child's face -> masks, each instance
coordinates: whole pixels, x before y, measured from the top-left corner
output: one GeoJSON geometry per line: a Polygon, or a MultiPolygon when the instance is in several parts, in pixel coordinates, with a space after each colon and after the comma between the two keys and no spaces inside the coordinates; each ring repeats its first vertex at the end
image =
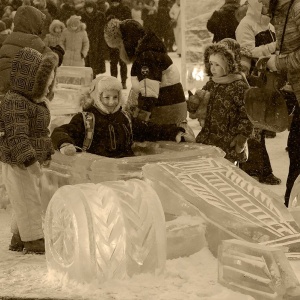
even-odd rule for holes
{"type": "Polygon", "coordinates": [[[107,112],[113,113],[115,108],[116,108],[119,103],[119,95],[118,91],[114,90],[109,90],[111,91],[105,91],[101,94],[100,99],[102,103],[106,108],[109,111],[107,112]]]}
{"type": "Polygon", "coordinates": [[[94,9],[93,7],[87,7],[86,10],[88,13],[92,13],[94,9]]]}
{"type": "Polygon", "coordinates": [[[214,77],[221,77],[225,75],[227,75],[224,66],[224,64],[226,64],[223,58],[219,55],[211,55],[209,59],[210,69],[211,72],[214,77]],[[222,66],[221,64],[222,62],[222,66]]]}
{"type": "Polygon", "coordinates": [[[70,27],[72,31],[76,31],[78,27],[75,25],[74,25],[70,27]]]}
{"type": "Polygon", "coordinates": [[[57,33],[61,33],[62,32],[62,28],[58,26],[54,28],[54,32],[57,33]]]}

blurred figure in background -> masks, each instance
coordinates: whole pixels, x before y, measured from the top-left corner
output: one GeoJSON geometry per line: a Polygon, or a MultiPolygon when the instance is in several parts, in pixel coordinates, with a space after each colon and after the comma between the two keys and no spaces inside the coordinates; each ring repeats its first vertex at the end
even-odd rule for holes
{"type": "Polygon", "coordinates": [[[171,19],[175,21],[177,23],[175,23],[173,28],[176,46],[177,46],[177,50],[176,51],[179,57],[181,57],[182,44],[181,31],[181,15],[180,4],[180,0],[176,0],[172,7],[171,8],[169,14],[171,19]]]}

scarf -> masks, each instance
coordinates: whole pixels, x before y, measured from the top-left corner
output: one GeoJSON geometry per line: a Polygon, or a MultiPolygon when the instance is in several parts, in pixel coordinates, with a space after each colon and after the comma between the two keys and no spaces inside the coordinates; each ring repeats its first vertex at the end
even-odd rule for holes
{"type": "Polygon", "coordinates": [[[211,78],[215,83],[222,84],[228,84],[233,82],[239,80],[243,79],[243,76],[240,74],[234,73],[236,74],[230,74],[220,77],[216,77],[212,76],[211,78]]]}

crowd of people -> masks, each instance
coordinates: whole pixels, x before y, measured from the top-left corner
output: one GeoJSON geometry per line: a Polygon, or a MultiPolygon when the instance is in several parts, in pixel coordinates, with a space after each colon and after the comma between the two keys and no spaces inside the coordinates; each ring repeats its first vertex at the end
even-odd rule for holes
{"type": "Polygon", "coordinates": [[[260,57],[269,56],[268,69],[286,74],[286,81],[291,87],[295,100],[288,142],[290,165],[284,204],[288,206],[290,193],[294,182],[300,171],[300,119],[299,114],[300,90],[299,75],[299,55],[300,33],[297,26],[297,18],[300,7],[300,0],[250,0],[242,4],[240,0],[226,0],[220,10],[214,12],[207,23],[207,29],[214,34],[213,43],[205,48],[203,62],[209,79],[205,86],[186,100],[179,73],[168,53],[176,42],[177,54],[181,55],[180,0],[170,3],[166,0],[135,1],[128,3],[117,0],[106,1],[80,0],[59,3],[43,0],[24,1],[11,0],[2,5],[3,15],[0,27],[5,34],[0,51],[0,160],[2,164],[2,177],[13,209],[12,236],[9,250],[30,253],[44,253],[45,249],[43,234],[39,180],[43,169],[49,166],[52,155],[56,149],[65,155],[74,155],[79,151],[115,158],[134,155],[131,147],[135,141],[150,141],[167,140],[179,142],[194,142],[217,146],[224,150],[226,158],[262,183],[274,185],[282,182],[273,173],[265,143],[266,131],[254,127],[247,115],[244,97],[251,84],[251,76],[255,76],[255,64],[260,57]],[[83,112],[74,115],[70,122],[54,129],[50,137],[49,127],[50,117],[49,102],[53,98],[56,70],[61,65],[70,66],[92,67],[94,79],[82,94],[83,112]],[[130,64],[132,89],[127,104],[123,103],[120,94],[126,87],[128,63],[130,64]],[[191,118],[198,118],[201,130],[196,138],[186,122],[188,112],[191,118]],[[105,60],[110,60],[110,76],[105,76],[105,60]],[[117,80],[119,63],[121,81],[117,80]],[[228,22],[229,17],[236,22],[228,22]],[[7,17],[12,23],[6,22],[7,17]]]}

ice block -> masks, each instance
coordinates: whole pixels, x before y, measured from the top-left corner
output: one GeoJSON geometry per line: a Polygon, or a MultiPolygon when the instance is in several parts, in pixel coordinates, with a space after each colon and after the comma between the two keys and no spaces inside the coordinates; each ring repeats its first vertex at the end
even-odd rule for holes
{"type": "Polygon", "coordinates": [[[287,209],[276,197],[271,191],[262,189],[255,180],[223,158],[198,158],[187,160],[181,160],[148,164],[143,167],[143,175],[152,185],[158,194],[165,212],[172,208],[172,202],[177,203],[184,202],[189,206],[193,206],[207,222],[206,237],[211,252],[216,256],[218,247],[222,240],[234,238],[268,246],[286,247],[288,252],[300,252],[300,229],[287,209]]]}
{"type": "MultiPolygon", "coordinates": [[[[265,246],[249,242],[232,239],[223,241],[219,248],[218,255],[219,266],[218,277],[219,282],[227,287],[245,294],[248,294],[259,300],[275,300],[288,299],[289,292],[299,288],[299,282],[284,253],[283,249],[265,246]]],[[[298,299],[300,299],[300,294],[298,294],[298,299]]]]}
{"type": "Polygon", "coordinates": [[[93,78],[93,73],[92,68],[88,67],[81,67],[65,66],[61,66],[57,69],[56,78],[57,82],[62,88],[64,85],[71,86],[86,86],[90,84],[92,82],[93,78]]]}
{"type": "Polygon", "coordinates": [[[79,282],[89,282],[96,280],[101,283],[109,279],[121,279],[140,273],[161,273],[164,269],[166,257],[166,239],[164,214],[158,196],[152,188],[142,180],[134,179],[127,181],[113,181],[100,184],[82,184],[61,187],[53,196],[47,210],[45,221],[46,258],[48,269],[56,272],[61,278],[75,280],[79,282]]]}

